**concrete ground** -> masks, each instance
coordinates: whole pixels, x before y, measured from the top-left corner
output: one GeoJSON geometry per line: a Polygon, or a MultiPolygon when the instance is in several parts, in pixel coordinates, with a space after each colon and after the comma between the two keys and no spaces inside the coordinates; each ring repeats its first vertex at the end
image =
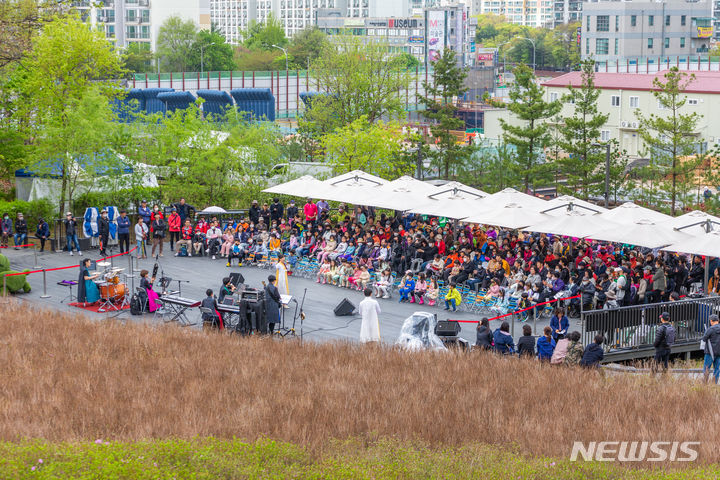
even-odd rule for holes
{"type": "MultiPolygon", "coordinates": [[[[360,328],[360,316],[336,317],[333,312],[334,307],[345,297],[357,306],[363,297],[360,292],[328,285],[320,285],[313,280],[291,276],[289,281],[291,294],[300,302],[305,294],[304,309],[306,316],[303,326],[303,338],[307,340],[324,341],[333,340],[356,341],[360,328]]],[[[221,279],[232,272],[241,272],[250,287],[261,288],[261,281],[266,280],[270,270],[247,266],[227,268],[224,259],[211,260],[207,257],[174,257],[166,243],[165,256],[158,259],[164,275],[181,281],[182,297],[200,300],[205,297],[205,290],[211,288],[217,293],[221,285],[221,279]]],[[[101,319],[110,316],[125,321],[139,322],[143,321],[152,322],[152,315],[134,316],[128,311],[105,313],[95,313],[69,306],[61,300],[68,295],[68,288],[57,285],[62,279],[77,280],[79,270],[73,269],[46,272],[48,298],[43,298],[43,273],[35,273],[28,276],[28,280],[32,287],[32,293],[15,295],[18,299],[49,309],[85,314],[91,318],[101,319]]],[[[438,320],[454,319],[479,321],[483,316],[496,316],[491,311],[480,314],[464,312],[446,312],[441,308],[399,302],[396,293],[393,298],[379,300],[382,311],[380,318],[381,335],[383,343],[394,343],[399,334],[403,321],[415,311],[426,311],[437,314],[438,320]]],[[[79,264],[82,257],[70,256],[66,253],[47,252],[37,255],[37,266],[47,269],[79,264]]],[[[10,260],[11,268],[15,270],[36,270],[33,250],[15,250],[11,248],[2,251],[10,260]]],[[[136,270],[135,279],[127,279],[128,288],[139,284],[139,269],[153,270],[154,259],[139,260],[133,259],[133,266],[136,270]]],[[[474,344],[476,324],[472,323],[461,323],[462,329],[461,336],[474,344]]],[[[114,267],[125,268],[124,274],[131,273],[127,256],[113,258],[114,267]]],[[[541,333],[543,327],[549,323],[549,318],[538,319],[536,335],[541,333]]],[[[514,337],[520,337],[523,324],[514,320],[514,337]]],[[[83,252],[86,257],[96,260],[100,258],[98,250],[83,252]]],[[[293,305],[286,312],[286,323],[291,324],[295,309],[293,305]]],[[[199,321],[199,311],[195,308],[187,316],[193,321],[199,321]]],[[[493,321],[490,326],[494,329],[500,327],[500,321],[493,321]]],[[[571,320],[571,330],[578,328],[575,320],[571,320]]],[[[179,284],[174,280],[170,288],[176,290],[179,284]]],[[[296,330],[299,335],[300,327],[298,319],[296,330]]]]}

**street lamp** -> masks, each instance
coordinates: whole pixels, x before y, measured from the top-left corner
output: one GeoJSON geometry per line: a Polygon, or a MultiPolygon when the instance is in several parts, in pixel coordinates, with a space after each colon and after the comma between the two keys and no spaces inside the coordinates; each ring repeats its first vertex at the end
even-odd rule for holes
{"type": "Polygon", "coordinates": [[[609,187],[610,165],[610,142],[604,144],[598,143],[594,143],[590,145],[593,147],[605,147],[606,151],[605,168],[605,181],[604,204],[605,208],[608,208],[609,200],[609,187]]]}
{"type": "Polygon", "coordinates": [[[514,38],[527,40],[531,42],[533,49],[533,72],[535,71],[536,67],[536,48],[535,41],[529,38],[525,37],[516,37],[514,38]]]}
{"type": "Polygon", "coordinates": [[[201,73],[204,73],[204,48],[207,46],[215,45],[215,42],[212,42],[208,44],[202,44],[200,45],[201,53],[201,73]]]}
{"type": "Polygon", "coordinates": [[[284,48],[274,44],[273,43],[272,47],[275,48],[282,50],[285,56],[286,69],[286,73],[289,70],[288,65],[288,59],[287,50],[284,48]]]}

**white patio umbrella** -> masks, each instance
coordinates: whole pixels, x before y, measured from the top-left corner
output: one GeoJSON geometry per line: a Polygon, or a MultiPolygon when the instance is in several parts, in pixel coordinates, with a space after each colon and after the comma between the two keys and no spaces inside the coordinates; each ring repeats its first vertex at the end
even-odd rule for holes
{"type": "Polygon", "coordinates": [[[480,200],[489,194],[457,182],[451,182],[436,188],[437,191],[429,195],[410,210],[413,213],[456,219],[462,219],[478,211],[480,207],[480,200]]]}
{"type": "Polygon", "coordinates": [[[561,215],[564,211],[575,209],[587,214],[602,213],[609,211],[605,208],[574,197],[570,195],[563,195],[547,201],[542,212],[554,216],[561,215]]]}
{"type": "Polygon", "coordinates": [[[587,214],[583,213],[578,210],[572,210],[561,215],[555,216],[544,214],[540,214],[540,219],[535,223],[526,227],[522,230],[543,233],[549,233],[566,236],[582,238],[597,232],[599,227],[608,228],[620,228],[620,225],[610,221],[600,219],[601,214],[587,214]]]}
{"type": "Polygon", "coordinates": [[[267,193],[288,195],[302,197],[312,196],[319,188],[324,187],[323,182],[310,175],[305,175],[293,180],[262,190],[267,193]]]}
{"type": "Polygon", "coordinates": [[[633,223],[627,224],[619,224],[614,228],[610,228],[606,225],[599,225],[596,232],[588,235],[589,238],[606,241],[641,246],[654,249],[685,240],[691,237],[687,234],[676,231],[671,228],[647,219],[643,219],[633,223]]]}
{"type": "Polygon", "coordinates": [[[358,205],[369,205],[365,202],[371,201],[377,193],[377,188],[381,185],[388,183],[386,180],[359,170],[356,170],[340,175],[321,182],[315,193],[311,194],[311,197],[334,201],[343,202],[358,205]]]}
{"type": "Polygon", "coordinates": [[[627,202],[615,208],[601,214],[604,219],[623,224],[631,224],[643,220],[648,220],[659,223],[670,220],[672,217],[667,215],[635,204],[631,202],[627,202]]]}
{"type": "Polygon", "coordinates": [[[695,210],[678,217],[672,218],[663,224],[669,227],[690,235],[703,235],[709,231],[720,230],[720,218],[698,210],[695,210]]]}
{"type": "Polygon", "coordinates": [[[720,230],[715,230],[702,235],[696,236],[689,235],[683,240],[664,247],[663,250],[674,252],[686,253],[711,257],[720,257],[720,230]]]}
{"type": "Polygon", "coordinates": [[[198,213],[203,214],[216,214],[227,213],[227,211],[221,207],[217,206],[209,206],[198,213]]]}
{"type": "Polygon", "coordinates": [[[545,200],[523,193],[512,188],[507,188],[487,196],[480,201],[482,210],[488,210],[496,208],[499,205],[506,205],[512,203],[525,207],[539,209],[548,204],[545,200]]]}
{"type": "Polygon", "coordinates": [[[364,203],[367,205],[384,208],[389,208],[401,211],[409,210],[427,198],[427,196],[437,192],[437,187],[408,176],[402,176],[400,178],[379,186],[371,192],[372,198],[370,199],[371,203],[364,203]]]}
{"type": "Polygon", "coordinates": [[[514,203],[509,203],[490,210],[486,210],[463,219],[463,222],[484,224],[515,229],[519,229],[535,223],[545,218],[536,209],[530,208],[514,203]]]}

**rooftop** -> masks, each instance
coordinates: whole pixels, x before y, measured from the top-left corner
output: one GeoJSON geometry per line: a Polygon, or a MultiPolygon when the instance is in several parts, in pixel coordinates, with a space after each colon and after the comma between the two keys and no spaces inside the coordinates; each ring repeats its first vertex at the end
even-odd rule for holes
{"type": "MultiPolygon", "coordinates": [[[[601,89],[639,90],[646,91],[657,90],[653,84],[654,78],[664,82],[663,75],[669,71],[665,70],[659,72],[647,74],[637,73],[603,73],[599,72],[595,74],[595,85],[601,89]]],[[[720,94],[720,71],[701,71],[699,72],[688,72],[696,76],[690,82],[684,91],[690,93],[720,94]]],[[[542,83],[545,87],[579,87],[582,83],[582,72],[578,71],[568,73],[542,83]]]]}

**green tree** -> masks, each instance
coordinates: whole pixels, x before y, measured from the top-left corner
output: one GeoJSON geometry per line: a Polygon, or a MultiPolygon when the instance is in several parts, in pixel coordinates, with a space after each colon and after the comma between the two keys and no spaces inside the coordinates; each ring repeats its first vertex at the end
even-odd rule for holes
{"type": "Polygon", "coordinates": [[[268,51],[272,50],[274,45],[285,47],[288,43],[282,22],[271,14],[269,14],[265,22],[261,23],[254,21],[251,22],[247,30],[242,33],[243,45],[250,50],[264,50],[268,51]]]}
{"type": "Polygon", "coordinates": [[[671,215],[675,215],[678,199],[687,193],[692,186],[691,176],[697,166],[700,156],[696,155],[700,143],[698,125],[701,115],[694,113],[682,113],[687,100],[683,93],[688,85],[695,79],[694,75],[688,75],[673,67],[663,76],[663,80],[656,78],[653,82],[654,89],[653,94],[662,110],[668,113],[661,115],[652,114],[646,115],[637,110],[636,115],[639,121],[639,133],[648,151],[651,161],[656,167],[665,189],[669,191],[671,215]]]}
{"type": "Polygon", "coordinates": [[[316,27],[308,27],[297,33],[293,36],[289,46],[287,48],[291,68],[300,69],[308,69],[311,62],[313,62],[320,56],[322,51],[326,48],[328,42],[327,35],[316,27]]]}
{"type": "Polygon", "coordinates": [[[400,125],[396,122],[385,123],[381,120],[371,124],[364,116],[338,129],[334,132],[324,135],[320,141],[325,151],[326,161],[334,166],[335,173],[339,174],[358,169],[383,177],[392,178],[412,172],[414,165],[402,156],[404,136],[400,125]]]}
{"type": "Polygon", "coordinates": [[[80,179],[74,173],[76,159],[95,159],[94,167],[85,168],[92,174],[92,168],[103,168],[100,154],[106,139],[113,127],[110,100],[121,93],[115,84],[115,79],[123,75],[121,60],[102,33],[90,29],[75,16],[57,17],[47,24],[33,41],[33,47],[22,62],[26,73],[20,86],[25,102],[15,113],[14,119],[25,128],[26,143],[30,144],[29,159],[34,164],[33,169],[42,173],[43,168],[50,169],[53,162],[59,162],[62,183],[60,195],[59,213],[63,212],[66,198],[72,201],[72,195],[80,179]]]}
{"type": "Polygon", "coordinates": [[[320,134],[331,132],[338,127],[348,125],[363,116],[372,124],[382,118],[395,119],[404,113],[405,94],[410,80],[408,73],[398,65],[386,44],[375,42],[364,42],[360,39],[343,36],[325,46],[322,53],[311,66],[311,76],[316,80],[318,90],[328,94],[313,100],[312,108],[307,110],[303,118],[299,123],[302,131],[320,134]]]}
{"type": "Polygon", "coordinates": [[[271,70],[274,68],[276,60],[282,55],[282,52],[277,50],[272,51],[260,50],[251,50],[242,46],[240,46],[235,48],[234,56],[235,64],[237,69],[243,71],[266,71],[271,70]]]}
{"type": "Polygon", "coordinates": [[[178,16],[171,16],[165,20],[159,28],[157,42],[156,51],[161,70],[168,72],[183,72],[188,71],[188,67],[192,65],[197,37],[197,27],[194,22],[190,20],[184,21],[178,16]]]}
{"type": "Polygon", "coordinates": [[[233,70],[235,67],[233,47],[225,42],[225,37],[215,31],[201,30],[197,35],[193,47],[192,68],[198,70],[202,67],[204,71],[222,71],[233,70]],[[203,49],[201,53],[201,46],[203,49]]]}
{"type": "Polygon", "coordinates": [[[582,63],[582,84],[578,87],[569,87],[567,94],[563,97],[563,101],[574,106],[572,114],[561,119],[560,131],[562,135],[560,146],[566,155],[557,159],[568,180],[567,184],[573,194],[577,195],[584,199],[588,199],[591,185],[599,181],[601,173],[599,167],[605,157],[602,151],[592,144],[599,142],[600,134],[600,129],[606,122],[610,115],[598,113],[597,101],[601,91],[595,86],[595,63],[592,59],[582,63]]]}
{"type": "Polygon", "coordinates": [[[137,73],[146,73],[154,71],[153,62],[155,58],[153,53],[150,49],[149,43],[143,42],[131,42],[125,50],[123,56],[123,66],[126,71],[137,73]]]}
{"type": "Polygon", "coordinates": [[[53,16],[61,12],[63,8],[62,2],[50,0],[5,0],[0,2],[0,51],[0,70],[21,60],[26,53],[31,48],[33,38],[46,22],[52,20],[53,16]]]}
{"type": "Polygon", "coordinates": [[[419,100],[425,107],[421,114],[433,122],[430,127],[433,136],[436,140],[435,149],[431,154],[434,163],[443,173],[444,178],[449,179],[451,169],[460,165],[468,158],[470,151],[467,146],[459,144],[457,138],[452,131],[464,130],[464,121],[457,116],[457,109],[455,101],[465,93],[467,89],[464,84],[467,74],[467,70],[459,66],[455,52],[449,48],[443,50],[442,54],[433,63],[433,75],[431,81],[423,82],[423,89],[426,95],[420,95],[419,100]]]}
{"type": "Polygon", "coordinates": [[[515,146],[517,151],[516,168],[522,180],[522,184],[525,190],[548,180],[548,172],[543,160],[544,155],[543,151],[549,144],[548,124],[546,120],[557,114],[562,109],[559,101],[548,102],[544,100],[544,89],[538,85],[533,71],[525,65],[520,65],[513,70],[515,81],[508,93],[510,100],[508,108],[518,122],[510,122],[500,119],[505,142],[515,146]]]}
{"type": "Polygon", "coordinates": [[[406,69],[413,70],[419,67],[420,63],[417,57],[406,52],[401,52],[398,56],[396,60],[401,67],[406,69]]]}

